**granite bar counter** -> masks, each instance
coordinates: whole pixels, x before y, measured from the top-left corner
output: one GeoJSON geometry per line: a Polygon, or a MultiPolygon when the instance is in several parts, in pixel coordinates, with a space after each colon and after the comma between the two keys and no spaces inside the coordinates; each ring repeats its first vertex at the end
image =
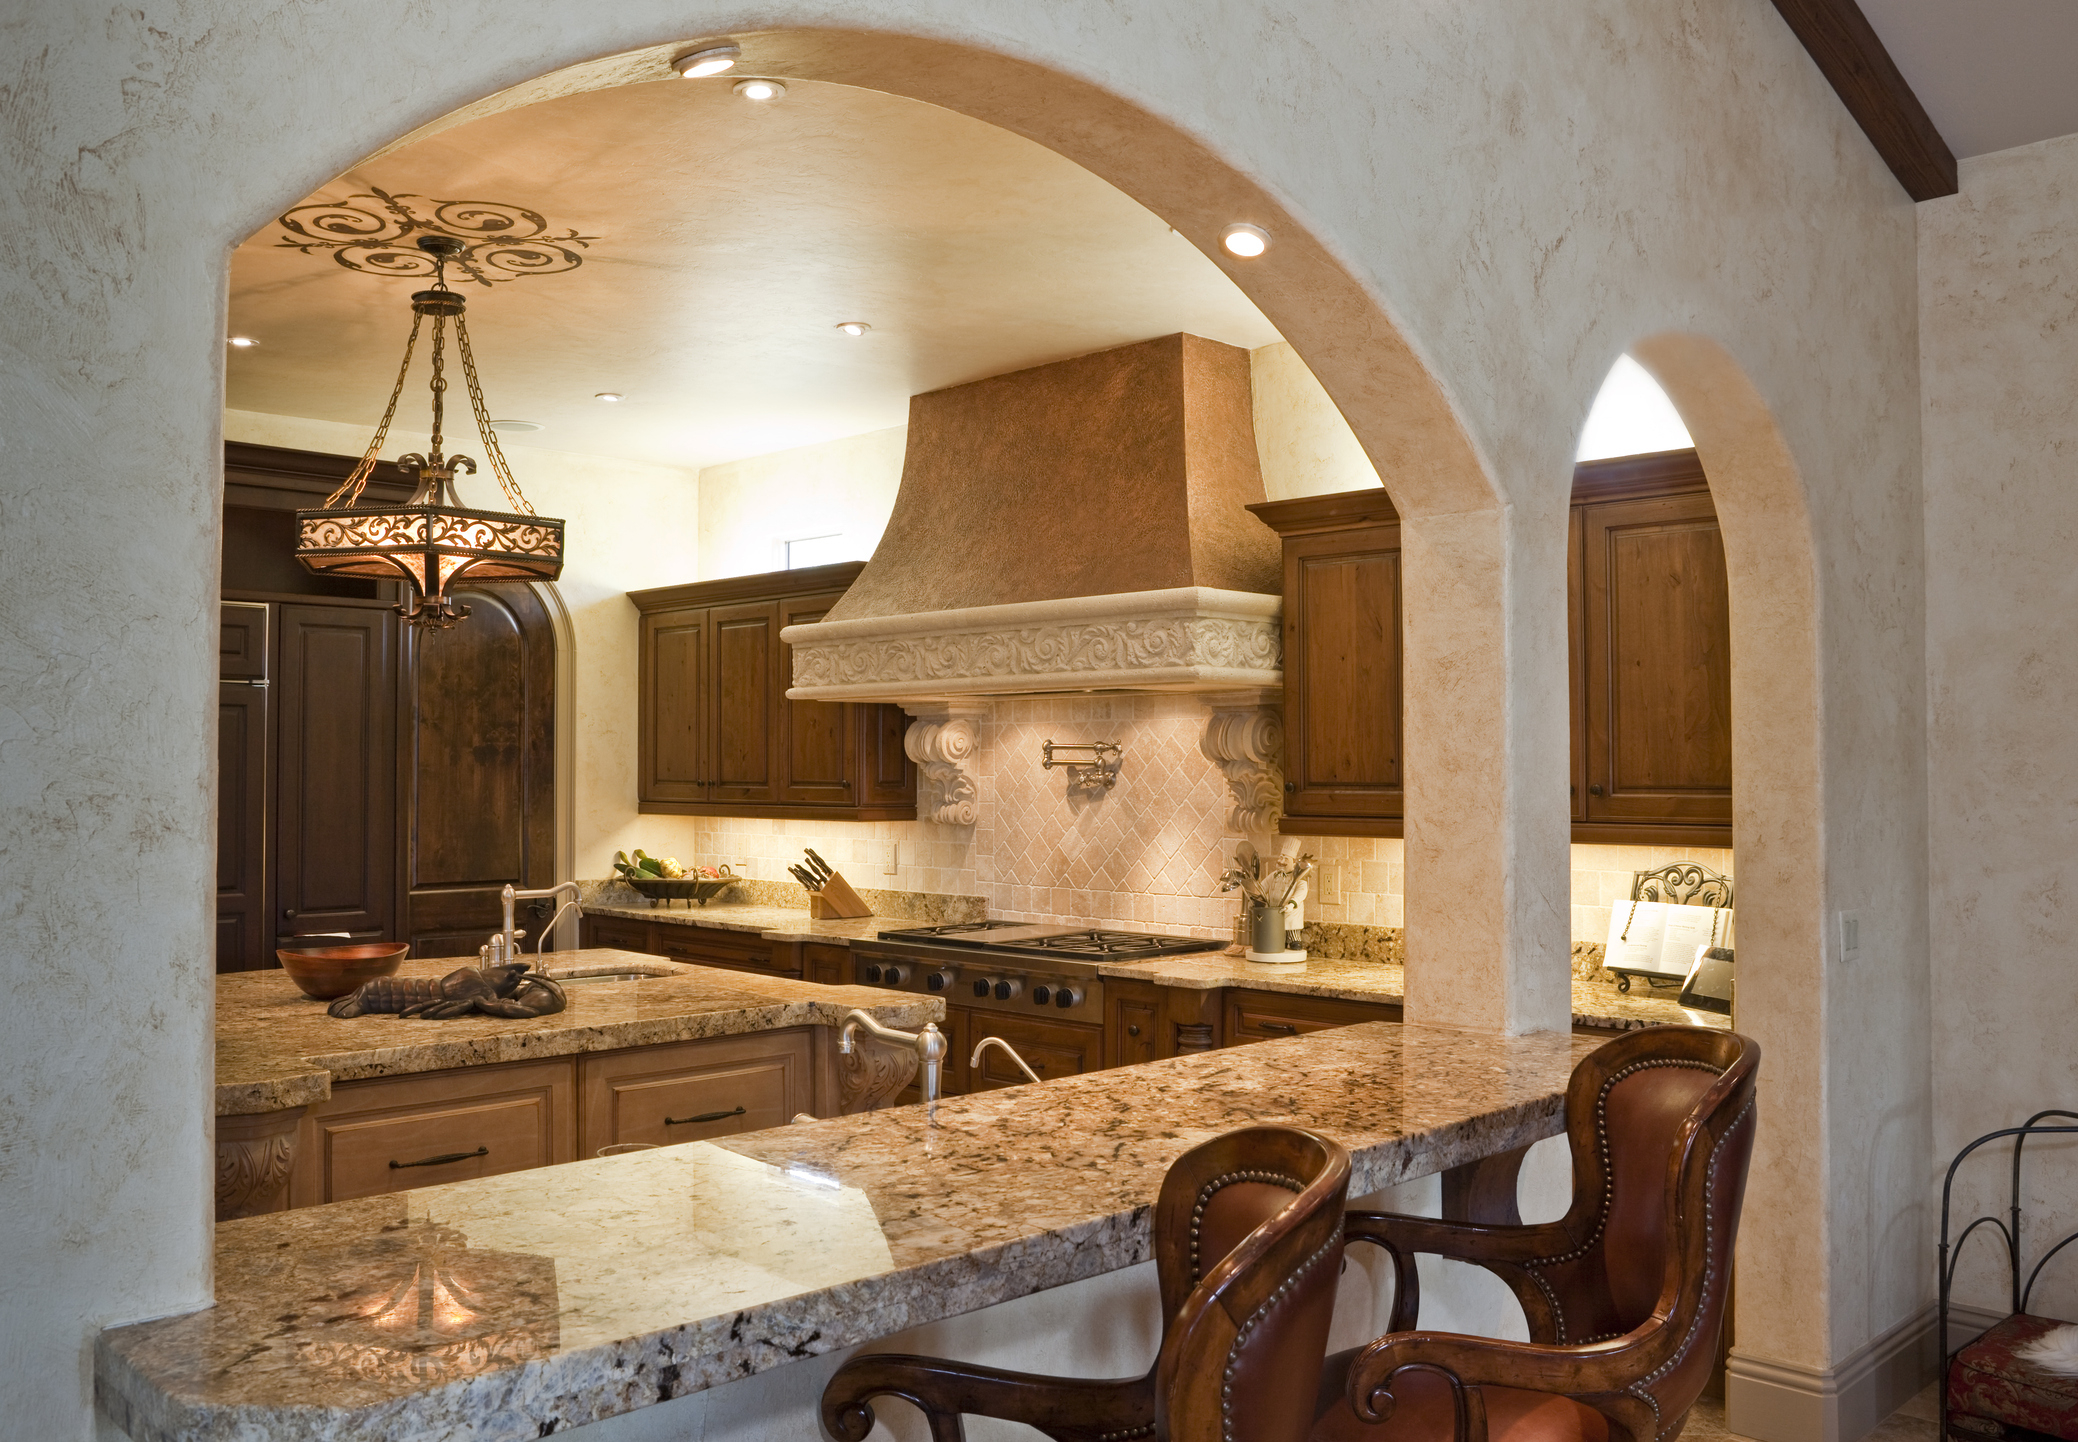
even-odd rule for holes
{"type": "MultiPolygon", "coordinates": [[[[864,987],[834,987],[671,962],[651,956],[602,948],[529,957],[550,972],[600,972],[636,967],[668,973],[637,982],[573,984],[565,1011],[539,1018],[471,1017],[437,1021],[371,1015],[347,1020],[329,1017],[324,1003],[308,999],[279,969],[220,975],[217,986],[217,1116],[246,1116],[286,1110],[326,1100],[334,1082],[420,1073],[806,1026],[838,1026],[852,1008],[864,1008],[884,1025],[909,1030],[946,1019],[943,1002],[864,987]]],[[[436,978],[470,962],[464,959],[407,960],[397,975],[436,978]]]]}
{"type": "Polygon", "coordinates": [[[943,1101],[934,1115],[908,1107],[226,1223],[217,1228],[215,1308],[104,1332],[96,1347],[96,1395],[105,1414],[137,1442],[201,1439],[533,1439],[917,1326],[1125,1268],[1150,1256],[1150,1212],[1166,1167],[1193,1144],[1259,1121],[1312,1127],[1351,1148],[1354,1196],[1525,1146],[1561,1130],[1562,1094],[1572,1067],[1597,1041],[1567,1034],[1506,1038],[1446,1028],[1375,1023],[943,1101]]]}

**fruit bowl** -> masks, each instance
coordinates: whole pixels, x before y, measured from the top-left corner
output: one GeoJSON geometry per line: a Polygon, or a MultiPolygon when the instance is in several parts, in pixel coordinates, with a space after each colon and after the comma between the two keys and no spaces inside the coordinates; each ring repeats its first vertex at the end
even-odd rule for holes
{"type": "Polygon", "coordinates": [[[367,981],[394,974],[410,949],[408,943],[378,942],[277,947],[277,955],[283,970],[305,995],[315,1000],[329,1001],[348,994],[367,981]]]}
{"type": "Polygon", "coordinates": [[[672,879],[657,877],[622,877],[628,884],[640,894],[654,901],[685,900],[703,905],[710,899],[740,879],[724,870],[719,877],[688,877],[672,879]]]}

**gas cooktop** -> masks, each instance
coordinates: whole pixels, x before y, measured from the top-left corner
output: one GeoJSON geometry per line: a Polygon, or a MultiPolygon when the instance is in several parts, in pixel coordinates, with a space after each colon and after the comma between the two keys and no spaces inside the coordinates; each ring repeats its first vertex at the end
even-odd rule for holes
{"type": "Polygon", "coordinates": [[[1013,955],[1047,955],[1085,959],[1163,957],[1221,949],[1225,943],[1218,940],[993,920],[932,927],[881,931],[877,938],[884,942],[925,942],[1013,955]]]}

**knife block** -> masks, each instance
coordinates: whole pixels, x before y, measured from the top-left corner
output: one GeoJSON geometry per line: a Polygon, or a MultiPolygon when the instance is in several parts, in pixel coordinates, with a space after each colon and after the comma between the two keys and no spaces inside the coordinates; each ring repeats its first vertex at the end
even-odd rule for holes
{"type": "Polygon", "coordinates": [[[839,873],[833,873],[820,891],[811,893],[809,905],[811,917],[817,919],[858,919],[872,915],[871,909],[839,873]]]}

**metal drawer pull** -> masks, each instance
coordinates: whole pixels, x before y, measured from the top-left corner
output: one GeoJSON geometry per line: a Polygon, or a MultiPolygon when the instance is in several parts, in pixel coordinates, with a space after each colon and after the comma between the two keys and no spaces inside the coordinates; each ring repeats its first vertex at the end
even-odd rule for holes
{"type": "Polygon", "coordinates": [[[441,1165],[463,1160],[486,1156],[489,1150],[487,1146],[480,1146],[476,1150],[441,1155],[410,1162],[400,1162],[392,1159],[388,1164],[391,1169],[397,1169],[441,1165]]]}
{"type": "Polygon", "coordinates": [[[705,1113],[685,1118],[674,1119],[666,1117],[663,1123],[668,1126],[672,1125],[705,1123],[745,1114],[745,1108],[740,1105],[732,1110],[723,1110],[705,1113]]]}
{"type": "Polygon", "coordinates": [[[1298,1030],[1295,1025],[1269,1021],[1260,1021],[1256,1024],[1262,1030],[1274,1033],[1288,1035],[1296,1035],[1298,1030]]]}

